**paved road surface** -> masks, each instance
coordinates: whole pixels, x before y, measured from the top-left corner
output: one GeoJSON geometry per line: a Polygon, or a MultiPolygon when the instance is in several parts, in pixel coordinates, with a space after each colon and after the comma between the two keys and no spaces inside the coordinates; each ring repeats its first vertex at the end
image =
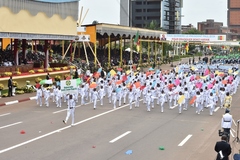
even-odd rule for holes
{"type": "MultiPolygon", "coordinates": [[[[36,106],[35,101],[27,101],[17,104],[0,107],[0,135],[1,139],[0,148],[0,159],[23,160],[37,159],[41,160],[66,159],[73,160],[77,159],[90,160],[123,160],[121,159],[152,160],[160,159],[167,160],[171,160],[175,159],[182,160],[214,159],[216,154],[213,149],[215,142],[219,140],[217,132],[220,127],[220,120],[224,110],[220,109],[211,117],[207,108],[200,115],[196,115],[195,108],[191,108],[179,115],[177,108],[171,110],[165,105],[164,113],[160,113],[160,107],[156,105],[150,112],[146,112],[146,107],[141,103],[140,107],[129,110],[129,105],[124,105],[113,111],[112,105],[105,102],[103,107],[98,103],[97,109],[93,111],[93,105],[89,104],[85,106],[78,106],[75,115],[75,126],[71,127],[69,120],[68,125],[63,124],[62,120],[66,117],[66,104],[60,109],[55,107],[52,102],[49,108],[36,106]],[[189,139],[184,143],[180,144],[187,136],[189,139]],[[133,150],[131,155],[125,154],[129,150],[133,150]],[[163,146],[165,150],[159,150],[159,146],[163,146]],[[25,134],[19,133],[25,130],[25,134]],[[122,135],[122,138],[115,139],[122,135]]],[[[238,96],[235,94],[232,111],[235,116],[239,118],[238,96]]],[[[234,152],[237,152],[238,144],[233,143],[234,152]]]]}
{"type": "MultiPolygon", "coordinates": [[[[57,159],[62,160],[160,160],[203,160],[214,160],[216,155],[214,148],[215,143],[220,139],[218,132],[222,115],[225,111],[219,108],[213,116],[209,116],[209,110],[205,109],[199,116],[195,112],[195,108],[191,108],[179,115],[177,108],[171,110],[165,105],[164,113],[160,113],[160,108],[157,104],[150,112],[146,112],[146,106],[141,102],[140,108],[134,108],[130,111],[128,105],[124,105],[113,110],[112,105],[107,103],[105,98],[104,106],[100,106],[99,101],[96,110],[93,110],[93,104],[88,104],[85,106],[77,106],[75,113],[75,126],[71,127],[71,118],[66,126],[62,121],[66,116],[66,104],[61,108],[57,108],[52,102],[49,108],[37,106],[34,100],[19,103],[0,107],[0,159],[7,160],[53,160],[57,159]],[[131,150],[133,154],[127,155],[126,152],[131,150]],[[159,150],[159,147],[164,147],[164,150],[159,150]]],[[[240,119],[239,98],[239,92],[233,96],[233,104],[231,112],[236,120],[240,119]]],[[[231,145],[234,153],[237,153],[240,148],[238,143],[232,142],[234,138],[231,136],[231,145]]],[[[236,131],[234,124],[232,128],[236,131]]],[[[237,134],[232,131],[234,136],[237,134]]],[[[167,70],[169,67],[164,66],[167,70]]]]}

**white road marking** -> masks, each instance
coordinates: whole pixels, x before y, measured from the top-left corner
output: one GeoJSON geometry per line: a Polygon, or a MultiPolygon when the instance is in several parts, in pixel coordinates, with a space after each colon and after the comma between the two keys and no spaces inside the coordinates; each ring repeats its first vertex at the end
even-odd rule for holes
{"type": "Polygon", "coordinates": [[[183,146],[192,136],[193,135],[189,135],[177,146],[183,146]]]}
{"type": "Polygon", "coordinates": [[[12,113],[8,113],[0,115],[0,117],[5,116],[10,114],[12,113]]]}
{"type": "Polygon", "coordinates": [[[217,112],[218,111],[220,107],[216,107],[218,108],[215,108],[214,112],[217,112]]]}
{"type": "Polygon", "coordinates": [[[17,100],[13,101],[7,102],[4,104],[9,105],[14,104],[20,102],[17,100]]]}
{"type": "Polygon", "coordinates": [[[235,120],[233,118],[233,122],[235,126],[237,126],[235,120]]]}
{"type": "Polygon", "coordinates": [[[131,133],[131,131],[128,131],[124,133],[123,134],[110,141],[109,142],[109,143],[113,143],[127,135],[131,133]]]}
{"type": "Polygon", "coordinates": [[[0,127],[0,129],[6,128],[12,126],[22,123],[23,122],[18,122],[4,126],[0,127]]]}
{"type": "MultiPolygon", "coordinates": [[[[54,131],[48,133],[43,135],[29,140],[13,146],[2,150],[0,150],[0,154],[14,149],[22,146],[35,141],[51,135],[57,133],[58,133],[66,129],[71,128],[71,125],[64,127],[54,131]]],[[[104,115],[118,110],[126,107],[130,105],[129,104],[125,104],[127,105],[124,105],[115,109],[114,109],[108,111],[97,115],[84,120],[78,122],[73,125],[75,126],[82,123],[86,122],[95,118],[97,118],[104,115]]],[[[139,101],[143,101],[141,100],[143,99],[139,100],[139,101]]]]}
{"type": "Polygon", "coordinates": [[[234,139],[234,137],[235,137],[230,129],[230,133],[234,139]]]}
{"type": "Polygon", "coordinates": [[[237,132],[233,129],[230,129],[235,133],[237,132]]]}

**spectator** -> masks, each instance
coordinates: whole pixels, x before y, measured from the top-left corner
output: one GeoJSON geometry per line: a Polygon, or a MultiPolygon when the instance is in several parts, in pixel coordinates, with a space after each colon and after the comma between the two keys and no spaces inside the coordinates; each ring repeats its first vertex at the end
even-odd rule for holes
{"type": "Polygon", "coordinates": [[[8,81],[8,97],[11,97],[12,95],[12,88],[13,86],[12,77],[11,75],[8,81]]]}
{"type": "Polygon", "coordinates": [[[46,80],[49,80],[50,78],[49,72],[48,74],[47,72],[46,80]]]}
{"type": "Polygon", "coordinates": [[[217,152],[217,156],[216,160],[229,160],[229,156],[231,153],[231,147],[229,143],[227,141],[227,137],[228,136],[224,135],[221,137],[221,141],[217,142],[215,145],[215,151],[217,152]]]}

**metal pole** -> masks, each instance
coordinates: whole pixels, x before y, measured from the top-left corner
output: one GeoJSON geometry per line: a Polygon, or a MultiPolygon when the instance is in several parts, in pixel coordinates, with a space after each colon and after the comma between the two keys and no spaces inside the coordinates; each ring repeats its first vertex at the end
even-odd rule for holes
{"type": "Polygon", "coordinates": [[[111,44],[110,40],[110,36],[109,34],[108,41],[108,45],[109,43],[108,48],[108,65],[109,69],[111,65],[110,66],[111,61],[110,57],[111,59],[110,54],[111,45],[109,44],[111,44]]]}
{"type": "Polygon", "coordinates": [[[120,65],[122,68],[122,36],[120,36],[120,45],[119,43],[120,47],[120,65]]]}

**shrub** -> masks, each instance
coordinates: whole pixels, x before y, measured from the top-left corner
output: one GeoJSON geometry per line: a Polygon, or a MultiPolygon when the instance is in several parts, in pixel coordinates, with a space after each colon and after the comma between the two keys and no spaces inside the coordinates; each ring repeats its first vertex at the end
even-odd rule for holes
{"type": "Polygon", "coordinates": [[[54,70],[51,68],[47,68],[46,71],[48,72],[52,72],[54,70]]]}
{"type": "Polygon", "coordinates": [[[17,87],[18,85],[17,81],[13,81],[13,83],[12,81],[13,87],[17,87]]]}
{"type": "Polygon", "coordinates": [[[73,66],[69,66],[70,69],[75,69],[77,67],[73,66]]]}
{"type": "Polygon", "coordinates": [[[22,90],[18,90],[14,93],[17,94],[23,94],[26,93],[22,90]]]}
{"type": "Polygon", "coordinates": [[[62,70],[67,70],[69,68],[65,66],[66,67],[62,67],[62,70]]]}
{"type": "Polygon", "coordinates": [[[36,77],[38,78],[35,78],[35,82],[38,83],[42,80],[40,77],[36,77]]]}
{"type": "Polygon", "coordinates": [[[17,71],[16,74],[17,75],[21,75],[21,72],[17,71]]]}
{"type": "Polygon", "coordinates": [[[12,76],[12,72],[4,72],[4,76],[12,76]]]}
{"type": "Polygon", "coordinates": [[[26,85],[23,89],[24,93],[31,93],[35,91],[36,90],[32,87],[27,87],[26,85]]]}
{"type": "Polygon", "coordinates": [[[62,69],[58,67],[55,67],[54,70],[56,71],[60,71],[62,69]]]}
{"type": "Polygon", "coordinates": [[[39,73],[43,73],[45,71],[42,69],[38,69],[37,72],[39,73]]]}
{"type": "Polygon", "coordinates": [[[2,84],[0,84],[0,90],[3,90],[4,89],[4,85],[2,84]]]}
{"type": "Polygon", "coordinates": [[[36,72],[33,70],[29,70],[29,74],[30,73],[32,74],[36,72]]]}
{"type": "Polygon", "coordinates": [[[57,75],[55,77],[55,81],[60,81],[61,80],[61,76],[57,75]]]}

